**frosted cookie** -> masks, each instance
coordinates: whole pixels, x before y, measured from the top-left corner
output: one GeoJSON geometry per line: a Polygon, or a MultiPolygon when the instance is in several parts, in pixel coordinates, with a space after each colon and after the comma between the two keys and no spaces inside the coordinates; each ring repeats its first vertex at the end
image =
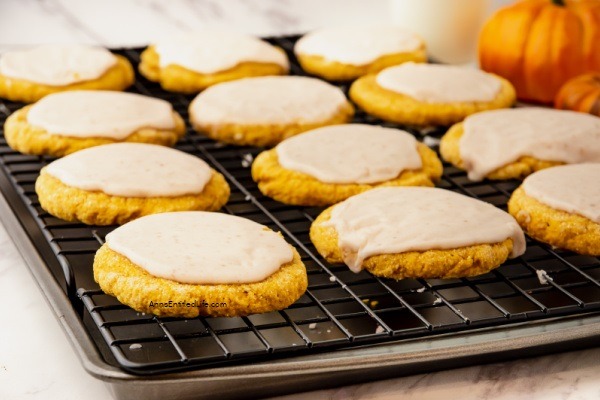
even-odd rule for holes
{"type": "Polygon", "coordinates": [[[194,210],[218,210],[228,201],[230,189],[223,176],[211,168],[199,158],[168,147],[136,143],[116,143],[82,150],[53,162],[42,169],[35,186],[41,207],[49,213],[66,221],[78,221],[91,225],[104,225],[121,224],[145,215],[171,211],[194,210]]]}
{"type": "Polygon", "coordinates": [[[393,26],[371,26],[369,27],[335,28],[325,28],[314,31],[302,37],[295,45],[294,51],[300,64],[305,71],[328,80],[337,81],[352,80],[364,75],[378,72],[387,67],[408,62],[425,62],[427,58],[423,40],[415,34],[393,26]]]}
{"type": "Polygon", "coordinates": [[[274,148],[260,153],[252,165],[252,175],[262,193],[279,201],[288,204],[310,206],[320,206],[334,204],[356,194],[381,186],[434,186],[434,182],[438,181],[442,173],[442,165],[435,152],[419,142],[411,135],[405,131],[370,125],[350,124],[319,128],[285,140],[274,148]]]}
{"type": "Polygon", "coordinates": [[[94,277],[104,292],[114,296],[120,301],[138,311],[163,316],[183,317],[210,316],[232,317],[283,309],[295,302],[307,289],[307,277],[305,268],[296,250],[285,241],[281,235],[260,224],[240,217],[218,213],[194,212],[178,212],[148,216],[126,224],[107,235],[106,243],[97,251],[94,262],[94,277]]]}
{"type": "Polygon", "coordinates": [[[513,86],[506,80],[495,75],[474,69],[444,65],[406,63],[401,65],[387,68],[376,74],[367,75],[355,81],[350,90],[350,97],[357,105],[368,113],[387,121],[408,125],[423,126],[450,125],[461,121],[468,115],[485,110],[510,107],[515,101],[516,95],[513,86]]]}
{"type": "Polygon", "coordinates": [[[118,142],[139,142],[172,146],[185,132],[185,124],[180,116],[173,109],[170,103],[166,101],[136,94],[105,91],[72,91],[49,95],[33,105],[27,106],[13,113],[6,121],[4,128],[4,134],[10,147],[24,154],[62,156],[88,147],[118,142]]]}
{"type": "Polygon", "coordinates": [[[49,94],[70,90],[124,90],[134,82],[134,71],[128,60],[121,56],[112,54],[107,49],[81,45],[45,45],[26,50],[11,51],[0,55],[0,97],[13,101],[32,103],[49,94]]]}
{"type": "Polygon", "coordinates": [[[253,76],[280,75],[288,74],[289,66],[287,57],[283,51],[257,38],[238,33],[214,30],[207,30],[168,38],[148,47],[141,55],[140,73],[148,79],[159,83],[165,90],[184,93],[196,93],[212,85],[222,82],[253,76]]]}
{"type": "Polygon", "coordinates": [[[440,153],[445,160],[462,169],[466,170],[470,179],[476,181],[484,179],[521,179],[536,171],[561,164],[600,162],[600,118],[590,115],[577,112],[530,107],[483,112],[469,117],[462,123],[454,125],[443,137],[440,144],[440,153]]]}
{"type": "Polygon", "coordinates": [[[355,273],[364,269],[378,276],[397,279],[410,278],[454,278],[479,275],[488,272],[508,259],[520,256],[525,250],[524,234],[515,220],[507,213],[485,202],[443,189],[410,187],[374,189],[352,197],[325,210],[313,223],[310,230],[310,238],[318,251],[329,263],[344,263],[355,273]]]}
{"type": "Polygon", "coordinates": [[[354,109],[340,89],[318,79],[294,76],[268,77],[249,78],[216,85],[199,94],[192,102],[189,109],[191,123],[196,131],[216,140],[237,145],[272,146],[289,137],[318,127],[348,122],[353,117],[354,109]]]}
{"type": "Polygon", "coordinates": [[[600,256],[600,163],[559,166],[537,172],[526,178],[523,183],[512,195],[508,205],[508,209],[528,235],[538,240],[549,244],[555,247],[567,249],[581,254],[600,256]]]}

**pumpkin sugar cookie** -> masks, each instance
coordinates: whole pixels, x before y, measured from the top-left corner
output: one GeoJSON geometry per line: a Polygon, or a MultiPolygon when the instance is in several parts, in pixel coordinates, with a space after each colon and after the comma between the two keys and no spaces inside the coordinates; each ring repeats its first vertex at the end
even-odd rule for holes
{"type": "Polygon", "coordinates": [[[10,147],[24,154],[63,156],[82,149],[104,144],[123,142],[137,142],[173,146],[185,132],[185,123],[169,102],[163,100],[131,93],[104,91],[70,91],[50,95],[36,103],[25,107],[13,113],[6,121],[4,128],[4,134],[10,147]]]}
{"type": "Polygon", "coordinates": [[[486,273],[502,264],[506,259],[519,256],[525,252],[525,238],[517,222],[507,213],[485,202],[443,189],[419,187],[395,187],[374,189],[352,197],[327,209],[316,218],[310,229],[310,238],[318,251],[329,263],[344,263],[353,271],[359,273],[363,268],[375,275],[393,279],[416,278],[456,278],[473,276],[486,273]]]}
{"type": "Polygon", "coordinates": [[[520,108],[482,112],[468,117],[464,122],[454,125],[443,137],[440,144],[440,152],[443,158],[457,167],[466,170],[471,180],[479,181],[485,178],[494,180],[521,179],[538,170],[562,164],[593,162],[600,162],[600,118],[582,113],[541,108],[525,107],[520,108]]]}
{"type": "Polygon", "coordinates": [[[341,201],[351,196],[377,187],[388,186],[433,186],[442,175],[442,165],[435,152],[416,140],[411,134],[401,130],[369,125],[348,124],[319,128],[287,139],[274,148],[263,152],[256,157],[252,166],[252,175],[262,193],[278,201],[288,204],[308,206],[317,206],[330,205],[341,201]]]}
{"type": "Polygon", "coordinates": [[[13,101],[29,103],[34,102],[49,94],[71,90],[124,90],[134,82],[134,71],[128,60],[121,56],[112,54],[107,49],[81,45],[44,45],[30,49],[6,52],[0,56],[0,97],[13,101]]]}
{"type": "Polygon", "coordinates": [[[584,255],[600,256],[600,202],[600,163],[591,163],[560,166],[543,170],[535,173],[526,178],[523,183],[512,195],[508,203],[508,209],[528,235],[538,240],[559,248],[567,249],[584,255]]]}
{"type": "Polygon", "coordinates": [[[233,32],[214,30],[205,30],[168,38],[148,47],[141,55],[141,62],[139,66],[140,73],[148,79],[159,83],[164,90],[192,94],[218,83],[247,77],[273,75],[284,75],[288,73],[289,63],[284,51],[257,38],[233,32]]]}
{"type": "Polygon", "coordinates": [[[401,124],[424,127],[429,126],[447,126],[461,121],[469,115],[486,110],[510,107],[516,101],[515,92],[510,82],[495,75],[472,69],[446,65],[405,63],[401,65],[387,68],[378,73],[361,77],[351,85],[350,97],[357,105],[368,113],[384,120],[401,124]]]}
{"type": "Polygon", "coordinates": [[[328,28],[316,30],[305,35],[296,43],[294,50],[299,62],[304,70],[309,73],[331,81],[342,81],[353,80],[366,74],[378,72],[384,68],[408,62],[426,62],[427,58],[423,40],[415,34],[393,26],[367,26],[363,27],[339,28],[328,28]]]}
{"type": "Polygon", "coordinates": [[[223,176],[211,168],[199,158],[168,147],[136,143],[119,143],[99,146],[79,151],[51,163],[42,169],[35,186],[41,207],[49,213],[66,221],[78,221],[90,225],[103,225],[122,224],[141,216],[171,211],[204,210],[212,211],[220,209],[228,200],[230,189],[223,176]]]}
{"type": "Polygon", "coordinates": [[[95,279],[105,293],[115,296],[119,301],[138,311],[161,316],[194,318],[198,316],[229,317],[261,313],[284,309],[300,298],[307,288],[307,274],[298,252],[277,233],[264,226],[244,218],[220,213],[194,212],[178,212],[146,216],[116,229],[107,235],[106,242],[96,253],[93,267],[95,279]]]}
{"type": "Polygon", "coordinates": [[[351,120],[354,114],[353,107],[339,88],[315,78],[295,76],[261,77],[241,79],[216,85],[199,94],[192,102],[189,108],[190,120],[195,130],[215,140],[236,145],[265,146],[272,146],[291,136],[319,127],[345,123],[351,120]]]}

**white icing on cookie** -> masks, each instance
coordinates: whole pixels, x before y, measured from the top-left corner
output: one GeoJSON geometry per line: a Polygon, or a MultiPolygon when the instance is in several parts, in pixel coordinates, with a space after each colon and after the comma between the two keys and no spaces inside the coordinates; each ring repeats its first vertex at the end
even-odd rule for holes
{"type": "Polygon", "coordinates": [[[45,169],[47,173],[69,186],[92,192],[102,192],[109,195],[124,197],[171,197],[196,194],[200,194],[213,175],[213,170],[202,160],[184,152],[163,146],[137,143],[115,143],[81,150],[50,163],[45,169]]]}
{"type": "Polygon", "coordinates": [[[268,124],[313,123],[324,122],[336,115],[347,101],[342,91],[338,88],[320,80],[313,78],[294,76],[272,76],[266,77],[247,78],[219,84],[208,88],[197,96],[190,105],[190,117],[195,124],[268,124]]]}
{"type": "Polygon", "coordinates": [[[234,284],[259,282],[267,278],[293,259],[292,249],[280,235],[253,221],[239,217],[220,213],[200,212],[176,212],[151,215],[137,219],[122,226],[107,235],[106,242],[109,248],[125,257],[154,276],[182,283],[197,284],[234,284]]]}
{"type": "Polygon", "coordinates": [[[283,168],[307,174],[322,182],[342,184],[353,183],[365,184],[385,181],[397,178],[404,171],[422,168],[422,162],[418,152],[416,139],[405,131],[377,126],[356,124],[348,124],[319,128],[290,138],[279,144],[276,148],[279,163],[283,168]]]}
{"type": "Polygon", "coordinates": [[[97,137],[121,140],[138,130],[142,128],[151,128],[167,130],[175,128],[175,121],[173,117],[173,109],[170,103],[160,99],[129,93],[110,91],[68,91],[49,95],[32,105],[27,114],[27,122],[33,126],[41,128],[51,134],[81,138],[97,137]]]}
{"type": "Polygon", "coordinates": [[[387,68],[381,71],[376,77],[377,84],[385,89],[402,94],[423,102],[430,103],[475,102],[488,102],[494,100],[501,88],[501,81],[495,77],[482,71],[473,69],[446,65],[408,63],[387,68]]]}
{"type": "Polygon", "coordinates": [[[11,51],[0,55],[0,74],[6,77],[25,80],[36,83],[53,86],[62,86],[99,78],[109,69],[116,64],[117,60],[115,56],[106,49],[89,46],[72,44],[74,45],[45,45],[26,50],[11,51]]]}
{"type": "Polygon", "coordinates": [[[172,37],[158,42],[154,48],[159,56],[159,67],[165,67],[171,64],[177,65],[196,72],[206,74],[216,73],[231,69],[243,62],[270,63],[279,65],[287,70],[290,66],[284,52],[266,42],[254,37],[233,32],[214,30],[206,30],[172,37]]]}
{"type": "Polygon", "coordinates": [[[523,189],[527,195],[552,208],[583,216],[596,223],[600,223],[600,163],[578,164],[554,167],[539,171],[526,178],[523,183],[523,189]]]}
{"type": "Polygon", "coordinates": [[[475,114],[467,117],[464,123],[464,133],[459,142],[460,156],[471,180],[480,180],[490,173],[525,156],[533,157],[539,160],[569,163],[600,162],[600,118],[587,114],[570,111],[528,107],[522,108],[488,111],[475,114]]]}
{"type": "Polygon", "coordinates": [[[399,28],[391,26],[371,26],[369,27],[361,27],[325,28],[314,31],[302,37],[296,44],[294,49],[296,54],[301,55],[321,56],[327,60],[359,66],[368,64],[383,56],[392,54],[413,52],[423,46],[422,40],[416,35],[399,28]]]}
{"type": "Polygon", "coordinates": [[[452,249],[481,244],[492,244],[499,243],[509,238],[513,240],[512,258],[525,253],[525,240],[523,232],[515,220],[507,213],[485,202],[446,190],[434,188],[412,187],[395,187],[374,189],[352,197],[337,205],[333,208],[330,219],[322,224],[334,228],[338,235],[338,245],[341,250],[343,259],[352,271],[359,272],[365,259],[375,255],[396,254],[411,251],[419,251],[452,249]]]}

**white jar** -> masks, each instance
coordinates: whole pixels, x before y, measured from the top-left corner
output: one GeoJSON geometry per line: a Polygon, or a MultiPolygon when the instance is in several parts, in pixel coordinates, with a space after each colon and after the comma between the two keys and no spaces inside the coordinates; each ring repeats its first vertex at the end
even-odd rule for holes
{"type": "Polygon", "coordinates": [[[463,64],[475,62],[477,53],[477,43],[480,30],[487,17],[493,9],[508,2],[501,0],[390,0],[392,17],[395,24],[418,34],[425,40],[428,50],[429,56],[436,61],[453,64],[463,64]]]}

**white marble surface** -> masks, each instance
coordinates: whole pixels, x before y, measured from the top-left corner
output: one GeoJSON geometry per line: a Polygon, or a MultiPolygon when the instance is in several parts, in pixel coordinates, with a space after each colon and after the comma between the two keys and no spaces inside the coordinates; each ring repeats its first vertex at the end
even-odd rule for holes
{"type": "MultiPolygon", "coordinates": [[[[0,51],[45,42],[78,42],[103,44],[109,46],[138,46],[154,40],[159,36],[203,25],[220,25],[262,35],[300,32],[329,23],[339,24],[350,21],[377,22],[389,20],[386,0],[373,1],[363,0],[245,0],[151,0],[0,0],[0,51]]],[[[10,239],[10,234],[0,223],[0,302],[3,306],[0,324],[0,399],[81,399],[94,400],[109,399],[110,395],[103,384],[86,374],[10,239]]],[[[537,400],[571,399],[583,400],[600,399],[600,348],[413,376],[283,397],[287,399],[384,399],[526,399],[537,400]]]]}

